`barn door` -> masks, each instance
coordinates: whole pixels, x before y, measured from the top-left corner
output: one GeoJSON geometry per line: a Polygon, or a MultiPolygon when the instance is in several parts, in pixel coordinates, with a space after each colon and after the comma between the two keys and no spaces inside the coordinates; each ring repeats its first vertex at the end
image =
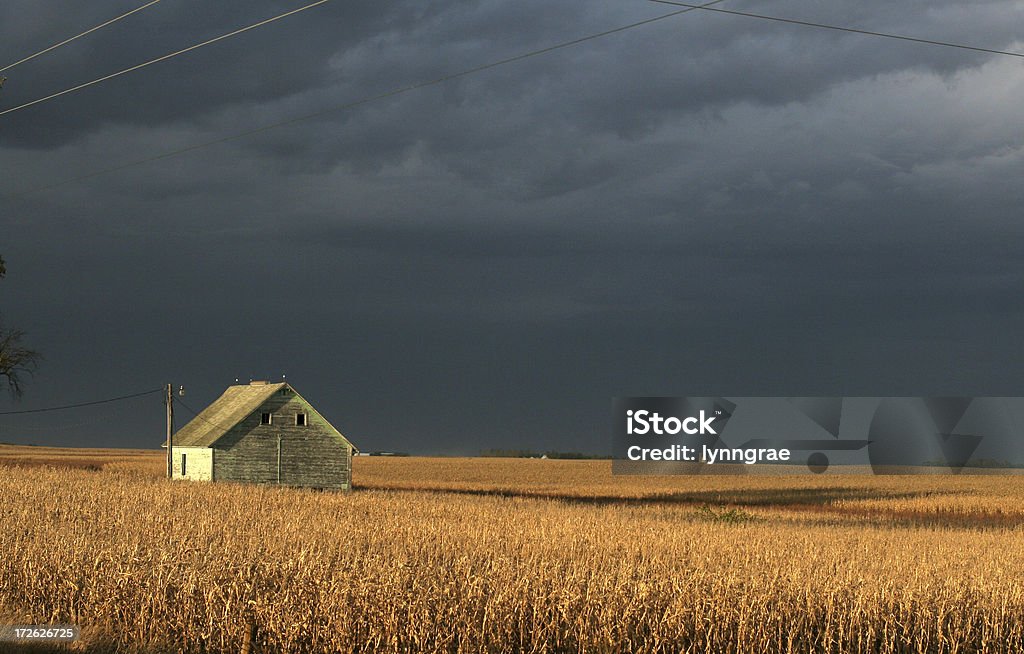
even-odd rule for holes
{"type": "Polygon", "coordinates": [[[278,434],[277,441],[276,476],[277,484],[282,484],[282,450],[283,436],[278,434]]]}

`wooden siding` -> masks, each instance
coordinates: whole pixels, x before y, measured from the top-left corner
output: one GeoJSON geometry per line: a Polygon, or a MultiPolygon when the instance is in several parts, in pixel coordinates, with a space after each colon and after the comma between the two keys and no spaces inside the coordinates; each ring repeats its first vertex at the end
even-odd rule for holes
{"type": "Polygon", "coordinates": [[[213,445],[214,457],[213,478],[218,481],[233,481],[317,488],[349,490],[351,486],[351,447],[307,404],[290,391],[286,394],[277,393],[230,430],[213,445]],[[304,412],[307,422],[305,426],[295,425],[295,415],[304,412]],[[270,425],[261,424],[261,413],[271,413],[273,417],[270,425]]]}
{"type": "Polygon", "coordinates": [[[172,453],[173,465],[172,474],[174,479],[187,479],[199,481],[211,481],[212,477],[213,451],[208,448],[190,447],[174,447],[172,453]],[[183,454],[185,458],[185,474],[182,475],[181,465],[183,454]]]}

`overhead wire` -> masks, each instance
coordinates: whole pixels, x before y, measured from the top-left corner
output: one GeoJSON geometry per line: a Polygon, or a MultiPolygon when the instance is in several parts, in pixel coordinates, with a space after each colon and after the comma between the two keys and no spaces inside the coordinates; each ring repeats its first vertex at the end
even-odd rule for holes
{"type": "Polygon", "coordinates": [[[70,409],[109,403],[130,399],[165,391],[164,387],[151,390],[127,395],[105,399],[74,404],[42,408],[24,410],[2,411],[0,415],[32,414],[70,409]]]}
{"type": "Polygon", "coordinates": [[[698,5],[672,0],[648,0],[655,3],[703,10],[718,13],[752,18],[801,26],[832,30],[932,45],[955,48],[972,51],[1020,58],[1024,58],[1024,53],[980,47],[950,42],[847,27],[815,22],[772,16],[740,11],[709,7],[705,5],[698,5]]]}
{"type": "Polygon", "coordinates": [[[37,52],[12,63],[0,69],[0,74],[17,66],[70,43],[76,40],[99,30],[145,9],[162,1],[163,0],[151,0],[151,1],[104,22],[76,35],[54,44],[37,52]]]}
{"type": "Polygon", "coordinates": [[[223,431],[228,431],[231,429],[212,421],[202,415],[179,398],[174,401],[181,405],[190,412],[192,413],[194,417],[199,419],[223,431]]]}
{"type": "Polygon", "coordinates": [[[256,23],[155,58],[147,61],[95,79],[31,101],[0,111],[0,116],[21,110],[106,81],[181,55],[260,27],[326,3],[331,0],[317,0],[304,6],[283,13],[256,23]]]}
{"type": "MultiPolygon", "coordinates": [[[[314,112],[186,146],[67,179],[51,184],[8,195],[8,197],[20,197],[36,194],[59,187],[184,154],[285,126],[321,117],[328,114],[356,107],[487,70],[493,68],[551,52],[697,10],[710,11],[772,21],[860,34],[1020,58],[1024,57],[1024,53],[979,47],[955,43],[859,29],[724,9],[713,7],[724,0],[717,0],[699,5],[667,0],[649,0],[652,2],[682,7],[682,9],[550,46],[431,79],[314,112]]],[[[289,13],[305,10],[329,0],[321,0],[289,13]]],[[[197,44],[193,49],[204,44],[197,44]]]]}
{"type": "Polygon", "coordinates": [[[65,432],[72,429],[103,423],[109,423],[110,418],[108,417],[100,417],[84,421],[79,421],[72,423],[57,425],[19,425],[13,429],[19,432],[65,432]]]}
{"type": "Polygon", "coordinates": [[[702,5],[686,8],[552,45],[473,67],[432,79],[396,88],[385,92],[307,114],[283,120],[190,145],[63,180],[55,183],[7,195],[7,197],[22,197],[39,193],[70,184],[83,181],[115,172],[173,157],[271,130],[321,117],[330,114],[417,90],[552,52],[670,18],[721,3],[725,0],[713,0],[702,5]]]}

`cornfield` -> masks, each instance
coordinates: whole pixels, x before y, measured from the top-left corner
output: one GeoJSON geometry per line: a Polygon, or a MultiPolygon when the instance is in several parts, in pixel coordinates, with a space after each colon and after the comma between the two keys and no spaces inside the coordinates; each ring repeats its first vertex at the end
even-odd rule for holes
{"type": "Polygon", "coordinates": [[[99,470],[33,465],[0,468],[0,611],[8,622],[81,624],[84,641],[71,647],[138,652],[619,652],[1016,652],[1024,650],[1024,495],[1016,478],[844,477],[820,478],[612,478],[608,462],[435,459],[357,459],[354,493],[341,494],[282,488],[164,481],[156,457],[112,462],[99,470]]]}

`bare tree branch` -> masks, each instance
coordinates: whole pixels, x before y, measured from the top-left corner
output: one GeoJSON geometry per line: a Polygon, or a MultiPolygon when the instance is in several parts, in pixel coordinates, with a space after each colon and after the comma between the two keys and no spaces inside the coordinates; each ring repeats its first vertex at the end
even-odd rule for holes
{"type": "Polygon", "coordinates": [[[0,382],[5,382],[12,397],[21,397],[23,393],[23,376],[32,374],[37,368],[42,356],[39,352],[22,346],[21,341],[25,333],[19,329],[6,330],[0,327],[0,382]]]}
{"type": "MultiPolygon", "coordinates": [[[[38,366],[43,357],[39,352],[23,346],[22,342],[25,332],[17,328],[5,329],[0,324],[0,385],[5,384],[13,397],[18,398],[23,394],[23,379],[25,375],[31,376],[38,366]]],[[[0,256],[0,280],[6,275],[5,263],[0,256]]]]}

